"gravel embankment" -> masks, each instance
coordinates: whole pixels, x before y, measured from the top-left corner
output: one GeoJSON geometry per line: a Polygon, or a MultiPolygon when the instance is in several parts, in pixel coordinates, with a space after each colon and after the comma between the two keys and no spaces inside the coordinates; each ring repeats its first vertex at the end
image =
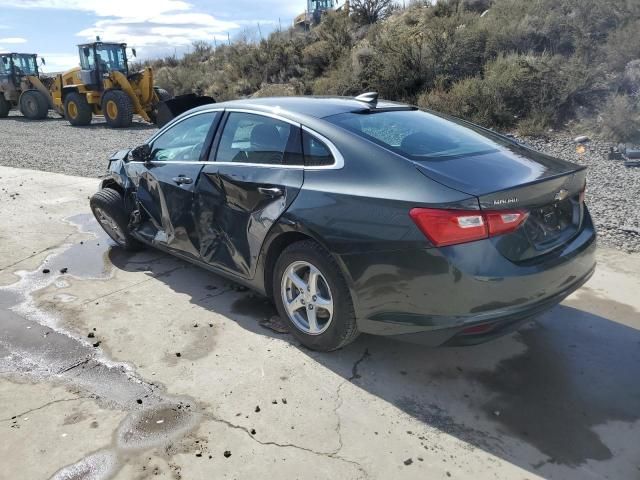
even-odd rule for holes
{"type": "MultiPolygon", "coordinates": [[[[114,130],[107,128],[103,120],[95,119],[89,127],[73,127],[52,113],[47,121],[28,121],[14,111],[9,118],[0,120],[0,165],[36,169],[75,175],[99,177],[105,173],[107,164],[106,160],[115,151],[141,144],[154,133],[156,127],[137,121],[131,128],[114,130]]],[[[522,140],[536,149],[560,158],[589,166],[587,194],[587,201],[600,235],[600,244],[630,252],[640,252],[640,167],[626,168],[619,160],[608,160],[608,152],[613,143],[593,141],[586,144],[587,150],[584,154],[578,154],[572,136],[562,133],[553,133],[547,138],[523,138],[522,140]]]]}
{"type": "Polygon", "coordinates": [[[98,177],[106,174],[107,160],[117,150],[136,146],[142,143],[156,131],[156,126],[134,120],[132,127],[125,129],[109,129],[102,118],[95,118],[90,126],[82,127],[73,127],[65,120],[50,112],[48,119],[40,121],[27,120],[18,113],[13,110],[8,118],[0,119],[0,164],[5,166],[35,169],[80,176],[98,177]]]}

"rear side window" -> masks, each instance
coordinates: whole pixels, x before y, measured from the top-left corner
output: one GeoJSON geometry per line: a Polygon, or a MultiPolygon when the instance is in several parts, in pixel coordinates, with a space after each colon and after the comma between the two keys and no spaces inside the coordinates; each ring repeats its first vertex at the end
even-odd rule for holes
{"type": "Polygon", "coordinates": [[[325,143],[312,134],[304,130],[302,134],[303,142],[303,149],[305,162],[305,166],[325,166],[334,164],[334,158],[330,150],[325,143]]]}
{"type": "Polygon", "coordinates": [[[434,114],[413,110],[405,111],[386,111],[371,113],[347,113],[335,115],[325,119],[371,141],[416,161],[429,161],[449,159],[472,155],[478,155],[495,152],[505,145],[513,145],[508,141],[474,126],[451,119],[447,119],[434,114]]]}
{"type": "Polygon", "coordinates": [[[231,162],[257,164],[290,165],[301,164],[299,129],[295,126],[281,120],[258,114],[231,112],[228,116],[219,143],[215,158],[216,162],[231,162]]]}

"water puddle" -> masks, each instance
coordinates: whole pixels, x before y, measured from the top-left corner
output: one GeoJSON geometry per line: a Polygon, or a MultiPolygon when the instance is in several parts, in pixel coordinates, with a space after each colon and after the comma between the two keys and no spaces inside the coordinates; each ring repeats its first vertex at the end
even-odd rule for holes
{"type": "Polygon", "coordinates": [[[53,476],[50,480],[100,480],[109,478],[115,475],[118,470],[118,459],[116,454],[107,450],[105,451],[100,451],[86,457],[80,461],[57,472],[53,476]]]}
{"type": "Polygon", "coordinates": [[[52,478],[59,480],[81,479],[101,480],[110,478],[120,470],[123,453],[158,447],[175,438],[184,436],[196,426],[200,417],[189,398],[166,395],[162,386],[143,380],[128,364],[115,362],[105,356],[99,346],[84,338],[79,338],[61,328],[61,318],[54,305],[72,302],[77,297],[65,292],[56,293],[52,309],[44,309],[33,299],[36,292],[53,285],[57,289],[67,289],[73,281],[110,279],[113,273],[112,259],[127,255],[116,247],[90,215],[78,215],[66,220],[89,238],[80,242],[61,246],[50,254],[40,267],[33,271],[18,271],[19,282],[0,288],[0,311],[3,317],[0,323],[0,370],[3,374],[26,375],[38,381],[60,382],[86,391],[103,406],[130,412],[118,428],[112,444],[55,473],[52,478]]]}
{"type": "Polygon", "coordinates": [[[152,448],[160,444],[165,443],[173,438],[187,434],[196,424],[199,416],[193,413],[191,403],[180,402],[169,404],[163,404],[137,412],[127,417],[119,427],[116,437],[116,443],[119,449],[143,449],[152,448]]]}

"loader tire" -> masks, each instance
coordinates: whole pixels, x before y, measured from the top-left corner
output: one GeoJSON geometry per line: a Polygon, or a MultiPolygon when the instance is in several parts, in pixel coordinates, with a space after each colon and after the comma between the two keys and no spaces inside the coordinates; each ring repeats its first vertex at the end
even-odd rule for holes
{"type": "Polygon", "coordinates": [[[0,93],[0,118],[5,118],[8,116],[11,106],[11,104],[7,101],[2,93],[0,93]]]}
{"type": "Polygon", "coordinates": [[[83,95],[76,92],[70,92],[65,98],[64,109],[65,117],[72,126],[85,126],[90,124],[92,119],[92,110],[86,99],[83,95]]]}
{"type": "Polygon", "coordinates": [[[41,120],[47,118],[49,107],[49,103],[46,97],[39,91],[34,89],[35,90],[28,90],[23,92],[19,99],[20,110],[24,117],[33,120],[41,120]]]}
{"type": "Polygon", "coordinates": [[[102,109],[107,125],[112,128],[119,128],[128,127],[132,124],[133,114],[133,103],[126,92],[119,90],[109,90],[103,94],[102,103],[102,109]]]}

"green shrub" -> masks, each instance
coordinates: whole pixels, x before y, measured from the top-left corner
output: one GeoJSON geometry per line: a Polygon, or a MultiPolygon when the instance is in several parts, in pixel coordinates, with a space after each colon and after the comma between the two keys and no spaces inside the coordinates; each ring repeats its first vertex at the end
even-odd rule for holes
{"type": "Polygon", "coordinates": [[[329,12],[311,32],[292,29],[275,32],[257,43],[243,39],[213,48],[209,43],[199,42],[182,58],[171,57],[149,62],[155,68],[157,84],[176,94],[202,90],[220,100],[271,92],[350,95],[376,89],[383,98],[403,101],[464,117],[490,127],[515,128],[534,133],[565,123],[570,119],[600,112],[593,120],[595,130],[617,138],[628,138],[636,129],[632,114],[638,110],[634,98],[639,93],[640,51],[640,1],[627,0],[439,0],[434,4],[427,0],[417,0],[402,9],[389,9],[384,20],[364,25],[361,18],[341,12],[329,12]],[[629,122],[618,120],[620,111],[633,119],[629,122]]]}
{"type": "Polygon", "coordinates": [[[532,114],[519,122],[518,121],[517,130],[519,134],[525,136],[538,137],[546,135],[552,123],[552,120],[548,114],[537,112],[532,114]]]}
{"type": "Polygon", "coordinates": [[[448,112],[487,126],[512,127],[530,115],[535,115],[534,122],[546,126],[556,123],[564,119],[567,109],[574,100],[573,96],[583,84],[584,76],[581,71],[577,71],[560,56],[513,54],[499,57],[485,64],[484,75],[467,78],[457,82],[447,90],[440,87],[432,91],[425,92],[419,99],[419,105],[448,112]]]}
{"type": "Polygon", "coordinates": [[[624,95],[614,95],[606,103],[602,109],[598,121],[598,125],[600,133],[611,140],[624,142],[631,141],[636,141],[640,139],[640,104],[639,99],[624,95]]]}

